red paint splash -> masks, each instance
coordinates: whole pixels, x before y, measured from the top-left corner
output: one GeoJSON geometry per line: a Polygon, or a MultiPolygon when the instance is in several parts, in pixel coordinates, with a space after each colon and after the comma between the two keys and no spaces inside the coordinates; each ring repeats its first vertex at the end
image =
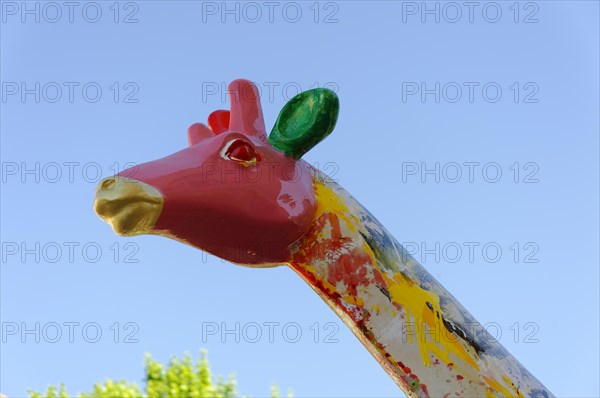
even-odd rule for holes
{"type": "MultiPolygon", "coordinates": [[[[429,396],[426,385],[421,384],[418,376],[413,373],[411,369],[400,362],[395,362],[382,344],[378,342],[372,330],[367,326],[371,313],[353,300],[349,301],[345,296],[358,297],[358,291],[361,286],[366,287],[373,283],[379,287],[387,290],[387,285],[377,264],[365,249],[364,244],[360,235],[344,237],[341,224],[346,221],[340,219],[337,214],[326,212],[313,221],[310,231],[304,237],[300,243],[300,250],[294,253],[291,263],[292,267],[312,286],[335,303],[335,307],[347,314],[353,321],[358,329],[377,349],[387,359],[389,364],[397,368],[399,376],[407,386],[421,396],[429,396]],[[316,275],[302,264],[321,264],[316,271],[316,275]],[[327,227],[330,231],[330,238],[324,238],[320,235],[327,227]],[[341,281],[345,288],[338,291],[338,285],[341,281]]],[[[402,307],[392,302],[395,306],[402,307]]]]}

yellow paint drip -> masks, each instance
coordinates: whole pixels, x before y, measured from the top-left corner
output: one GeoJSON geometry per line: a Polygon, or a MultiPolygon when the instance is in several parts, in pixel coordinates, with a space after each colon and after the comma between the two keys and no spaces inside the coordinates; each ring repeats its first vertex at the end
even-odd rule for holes
{"type": "Polygon", "coordinates": [[[505,375],[502,379],[506,384],[511,386],[511,389],[515,392],[512,395],[520,397],[523,397],[523,395],[516,387],[512,381],[509,377],[505,375]]]}
{"type": "Polygon", "coordinates": [[[338,195],[330,188],[318,182],[315,182],[315,192],[317,200],[317,207],[315,213],[314,219],[318,219],[323,213],[328,212],[334,213],[344,220],[352,231],[356,231],[356,227],[359,223],[359,220],[352,213],[345,202],[343,198],[338,195]]]}
{"type": "Polygon", "coordinates": [[[435,316],[442,313],[439,302],[439,297],[434,293],[423,289],[409,278],[402,274],[396,274],[391,277],[383,273],[384,279],[387,283],[390,294],[393,301],[403,306],[405,312],[407,325],[411,328],[408,332],[409,342],[412,342],[412,333],[417,336],[423,362],[426,366],[430,366],[429,354],[433,353],[447,364],[454,361],[449,355],[453,355],[461,359],[473,368],[479,370],[477,363],[473,357],[460,342],[459,339],[444,332],[444,324],[435,316]],[[424,330],[426,325],[429,330],[424,330]],[[432,309],[427,306],[428,302],[432,309]]]}
{"type": "MultiPolygon", "coordinates": [[[[513,396],[523,397],[522,393],[518,392],[515,387],[513,390],[515,392],[512,392],[507,388],[494,379],[483,375],[483,378],[491,388],[493,388],[496,392],[500,393],[506,397],[515,397],[513,396]]],[[[507,376],[502,377],[506,383],[512,384],[510,380],[507,376]]],[[[498,396],[493,393],[488,393],[488,396],[493,397],[498,396]]]]}

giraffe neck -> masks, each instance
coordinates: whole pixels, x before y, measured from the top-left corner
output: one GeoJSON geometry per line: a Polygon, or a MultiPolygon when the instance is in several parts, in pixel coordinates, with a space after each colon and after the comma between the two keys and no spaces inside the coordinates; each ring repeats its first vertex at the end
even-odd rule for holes
{"type": "Polygon", "coordinates": [[[449,392],[467,396],[521,396],[550,395],[542,384],[533,376],[497,342],[491,343],[493,339],[456,300],[419,264],[397,242],[374,217],[341,187],[316,170],[311,169],[318,203],[311,227],[307,234],[292,247],[290,265],[324,300],[346,324],[405,393],[417,396],[442,396],[449,392]]]}

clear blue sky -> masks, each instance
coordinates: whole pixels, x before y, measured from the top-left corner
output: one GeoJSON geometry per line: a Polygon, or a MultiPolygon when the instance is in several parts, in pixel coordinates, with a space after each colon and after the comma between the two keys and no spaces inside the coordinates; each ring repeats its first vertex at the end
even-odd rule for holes
{"type": "Polygon", "coordinates": [[[403,396],[398,388],[327,306],[289,268],[249,269],[229,264],[179,243],[158,237],[120,238],[92,212],[95,183],[129,162],[139,163],[164,156],[185,147],[187,126],[204,121],[211,111],[228,106],[222,95],[226,82],[242,77],[256,81],[262,91],[265,117],[269,130],[282,106],[297,91],[326,85],[337,90],[342,107],[335,132],[305,157],[329,173],[362,202],[426,266],[533,374],[558,396],[598,396],[599,270],[599,161],[598,1],[478,2],[471,8],[459,3],[427,2],[428,14],[421,2],[361,1],[252,3],[228,3],[229,14],[220,2],[166,1],[75,3],[29,3],[2,1],[1,48],[2,261],[1,266],[1,316],[2,326],[0,391],[11,397],[23,396],[28,388],[41,390],[51,383],[64,382],[71,392],[82,391],[104,377],[140,381],[144,351],[163,361],[188,351],[196,358],[205,347],[216,375],[236,372],[241,392],[257,397],[267,394],[272,381],[300,396],[403,396]],[[221,336],[222,326],[234,331],[221,336]],[[270,342],[269,325],[275,330],[270,342]]]}

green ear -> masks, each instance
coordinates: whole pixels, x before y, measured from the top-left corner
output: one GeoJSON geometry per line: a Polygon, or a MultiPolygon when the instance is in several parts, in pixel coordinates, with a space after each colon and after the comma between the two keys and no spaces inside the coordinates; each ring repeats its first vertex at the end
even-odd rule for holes
{"type": "Polygon", "coordinates": [[[300,93],[288,101],[280,113],[268,139],[275,148],[289,156],[299,159],[308,151],[332,132],[336,123],[339,109],[339,101],[337,95],[329,89],[319,88],[300,93]]]}

